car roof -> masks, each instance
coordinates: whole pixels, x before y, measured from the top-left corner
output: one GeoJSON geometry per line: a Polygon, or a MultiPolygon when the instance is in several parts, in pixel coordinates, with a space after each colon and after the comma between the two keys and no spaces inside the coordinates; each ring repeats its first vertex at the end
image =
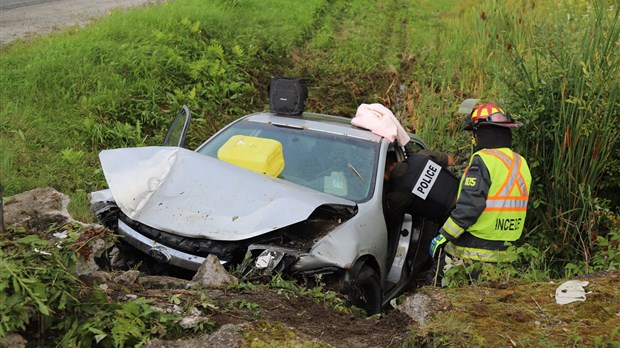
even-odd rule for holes
{"type": "Polygon", "coordinates": [[[258,112],[241,118],[252,122],[267,123],[280,126],[295,128],[306,129],[348,136],[367,140],[375,142],[380,142],[382,137],[362,128],[351,125],[350,119],[345,117],[314,113],[305,112],[299,116],[285,116],[267,112],[258,112]]]}
{"type": "MultiPolygon", "coordinates": [[[[250,121],[299,128],[308,129],[354,137],[364,139],[375,142],[380,142],[383,137],[365,129],[352,125],[350,118],[325,114],[306,112],[299,116],[284,116],[269,112],[257,112],[241,118],[250,121]]],[[[408,133],[412,141],[426,147],[423,140],[413,133],[408,133]]]]}

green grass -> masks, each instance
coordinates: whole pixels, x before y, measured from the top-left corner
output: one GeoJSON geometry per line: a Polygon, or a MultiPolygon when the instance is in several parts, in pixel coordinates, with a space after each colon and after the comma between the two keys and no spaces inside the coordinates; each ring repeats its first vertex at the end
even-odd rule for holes
{"type": "Polygon", "coordinates": [[[557,304],[553,294],[560,283],[546,282],[526,282],[512,283],[490,282],[464,288],[444,289],[421,288],[420,292],[429,296],[445,307],[428,321],[421,325],[416,332],[412,332],[402,347],[610,347],[617,347],[620,343],[618,339],[618,326],[620,319],[613,314],[620,308],[618,299],[617,274],[610,274],[606,280],[605,276],[589,278],[590,284],[585,288],[588,292],[586,301],[562,305],[557,304]]]}
{"type": "Polygon", "coordinates": [[[188,104],[196,117],[198,128],[193,134],[194,145],[231,118],[264,106],[263,92],[269,76],[278,72],[263,65],[265,61],[283,61],[288,52],[314,23],[313,15],[326,1],[308,1],[293,6],[287,1],[249,2],[215,1],[176,1],[171,3],[115,13],[83,29],[76,28],[37,39],[32,43],[18,42],[2,49],[0,60],[0,96],[0,176],[6,196],[36,187],[51,186],[75,197],[105,185],[98,167],[97,154],[101,149],[159,143],[168,123],[181,105],[188,104]],[[274,16],[290,16],[285,25],[268,25],[274,16]],[[275,11],[264,11],[265,5],[275,11]]]}
{"type": "Polygon", "coordinates": [[[461,101],[468,98],[482,98],[508,107],[506,98],[498,91],[504,82],[503,73],[506,66],[505,54],[514,48],[528,46],[527,37],[532,31],[533,23],[545,23],[549,20],[545,6],[550,4],[540,1],[536,7],[525,2],[511,3],[499,3],[492,1],[474,2],[470,1],[455,3],[451,1],[416,1],[408,9],[407,35],[409,44],[402,49],[410,58],[406,80],[410,87],[404,92],[405,119],[419,134],[435,147],[454,153],[469,153],[469,138],[461,131],[463,115],[456,114],[461,101]]]}

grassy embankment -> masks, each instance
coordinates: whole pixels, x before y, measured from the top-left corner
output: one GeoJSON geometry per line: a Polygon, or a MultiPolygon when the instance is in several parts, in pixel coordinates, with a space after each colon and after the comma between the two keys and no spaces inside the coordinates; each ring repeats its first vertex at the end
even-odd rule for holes
{"type": "Polygon", "coordinates": [[[264,89],[270,74],[277,74],[290,48],[297,44],[312,27],[326,1],[308,1],[296,6],[279,0],[269,3],[256,2],[235,6],[233,2],[217,2],[183,1],[123,12],[114,12],[94,25],[81,29],[77,28],[27,43],[18,43],[2,48],[0,84],[2,100],[0,112],[1,154],[0,166],[5,195],[10,195],[36,187],[51,186],[70,195],[75,204],[71,208],[81,218],[88,218],[84,205],[85,193],[105,185],[98,167],[97,153],[102,149],[119,147],[159,144],[168,123],[181,105],[187,104],[195,115],[194,140],[205,137],[233,117],[237,117],[251,110],[263,109],[266,99],[264,89]],[[273,16],[295,18],[288,22],[270,26],[273,16]],[[273,9],[265,12],[263,6],[273,9]]]}
{"type": "MultiPolygon", "coordinates": [[[[311,80],[309,110],[351,116],[359,103],[381,102],[395,111],[405,125],[416,131],[435,148],[458,154],[464,160],[470,147],[455,111],[463,98],[483,97],[504,106],[528,126],[516,134],[516,146],[530,161],[535,178],[526,240],[536,248],[521,248],[519,258],[531,267],[524,269],[539,279],[565,272],[566,276],[617,266],[618,219],[606,210],[618,202],[604,192],[618,192],[618,115],[618,10],[611,1],[596,2],[593,8],[587,3],[540,1],[503,4],[492,1],[475,2],[429,1],[315,1],[291,4],[285,1],[176,1],[164,5],[113,13],[94,25],[2,48],[0,59],[0,176],[6,196],[36,187],[52,186],[72,196],[71,212],[80,220],[89,220],[84,194],[105,185],[97,164],[97,152],[107,148],[158,144],[171,117],[182,104],[188,104],[196,116],[189,145],[195,145],[231,118],[266,107],[266,86],[269,76],[280,74],[303,76],[311,80]]],[[[521,269],[510,268],[499,277],[517,277],[521,269]]]]}

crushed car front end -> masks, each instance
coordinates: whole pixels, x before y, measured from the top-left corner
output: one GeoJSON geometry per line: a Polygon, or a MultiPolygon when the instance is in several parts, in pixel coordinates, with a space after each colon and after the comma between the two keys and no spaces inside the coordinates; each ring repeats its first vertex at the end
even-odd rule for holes
{"type": "Polygon", "coordinates": [[[381,198],[374,194],[382,190],[382,183],[376,179],[381,147],[387,145],[377,135],[346,125],[342,119],[320,115],[307,118],[288,118],[260,112],[238,120],[216,134],[195,151],[174,147],[148,147],[102,151],[100,158],[109,188],[91,194],[91,208],[103,224],[117,231],[124,241],[159,262],[194,271],[198,269],[208,255],[216,255],[228,269],[242,267],[247,272],[264,273],[279,272],[304,275],[327,273],[350,268],[364,254],[376,260],[381,269],[386,247],[381,198]],[[217,151],[231,136],[239,134],[276,140],[283,145],[285,168],[278,177],[255,173],[217,158],[217,151]]]}

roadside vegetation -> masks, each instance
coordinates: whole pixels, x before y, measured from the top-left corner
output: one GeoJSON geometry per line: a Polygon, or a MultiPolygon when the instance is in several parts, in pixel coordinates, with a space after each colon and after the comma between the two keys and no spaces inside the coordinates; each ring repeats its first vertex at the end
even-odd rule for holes
{"type": "MultiPolygon", "coordinates": [[[[353,117],[359,104],[379,102],[392,109],[405,126],[420,135],[433,148],[454,154],[461,163],[467,161],[471,141],[462,129],[462,115],[457,115],[458,106],[465,98],[482,98],[501,105],[526,126],[515,133],[516,149],[528,160],[534,177],[525,235],[513,252],[515,262],[483,270],[483,281],[542,281],[579,276],[620,268],[620,19],[617,1],[498,1],[308,0],[304,2],[235,0],[178,0],[155,6],[115,12],[86,28],[76,28],[0,48],[0,179],[5,197],[37,187],[53,187],[71,196],[70,212],[79,221],[92,222],[85,195],[106,185],[96,157],[102,149],[160,144],[169,122],[182,105],[187,104],[194,115],[187,146],[194,147],[224,124],[241,115],[267,108],[267,86],[272,75],[304,76],[309,82],[308,110],[353,117]]],[[[2,236],[0,256],[0,303],[11,305],[10,315],[1,315],[0,334],[22,329],[36,317],[40,326],[66,332],[57,342],[78,345],[93,339],[115,346],[141,343],[146,338],[178,332],[171,319],[148,310],[149,303],[138,300],[122,304],[109,304],[96,292],[86,291],[71,274],[72,256],[53,252],[43,269],[38,256],[26,251],[42,245],[38,239],[8,230],[17,237],[2,236]],[[124,332],[122,318],[133,313],[137,332],[124,332]],[[102,318],[100,303],[122,316],[102,318]],[[45,291],[53,283],[54,292],[45,291]]],[[[562,336],[558,342],[510,336],[521,345],[620,345],[617,331],[596,333],[595,342],[583,337],[588,331],[575,332],[570,343],[562,336]]],[[[421,339],[413,334],[410,344],[463,345],[458,337],[435,339],[432,332],[421,339]]],[[[453,269],[446,280],[451,287],[468,284],[467,269],[476,265],[453,269]]],[[[230,305],[251,307],[251,302],[230,305]]]]}

